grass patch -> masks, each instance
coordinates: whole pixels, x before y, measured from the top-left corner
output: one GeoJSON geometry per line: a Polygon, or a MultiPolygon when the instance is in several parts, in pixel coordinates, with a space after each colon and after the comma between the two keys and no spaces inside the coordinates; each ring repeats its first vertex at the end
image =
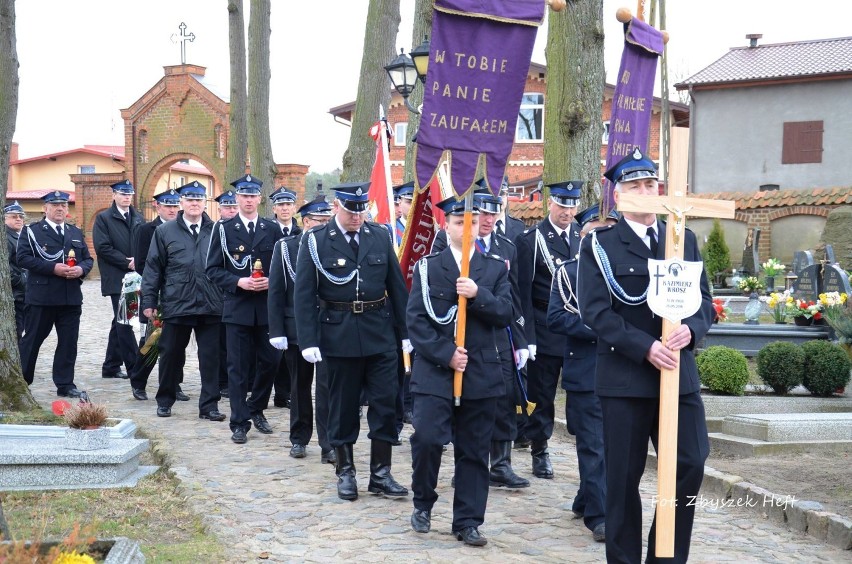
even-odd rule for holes
{"type": "Polygon", "coordinates": [[[24,412],[15,412],[3,413],[0,417],[0,424],[33,425],[52,425],[67,426],[63,418],[54,414],[50,411],[39,408],[32,411],[24,412]]]}
{"type": "Polygon", "coordinates": [[[144,465],[158,464],[162,468],[154,474],[139,481],[135,488],[92,490],[5,492],[0,494],[0,498],[12,537],[16,539],[58,540],[67,536],[78,525],[100,538],[123,536],[139,542],[148,562],[215,562],[224,560],[223,548],[213,536],[207,533],[200,518],[194,514],[186,499],[178,491],[179,481],[163,464],[164,460],[155,460],[150,451],[141,457],[144,465]]]}

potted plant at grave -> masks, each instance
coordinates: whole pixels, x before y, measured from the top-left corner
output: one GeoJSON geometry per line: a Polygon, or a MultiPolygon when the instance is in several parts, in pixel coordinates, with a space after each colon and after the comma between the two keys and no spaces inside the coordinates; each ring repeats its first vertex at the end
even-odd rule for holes
{"type": "Polygon", "coordinates": [[[65,433],[65,447],[74,450],[92,450],[108,448],[110,430],[102,426],[108,418],[106,405],[93,403],[88,401],[82,401],[77,404],[67,408],[63,415],[69,426],[65,433]]]}
{"type": "Polygon", "coordinates": [[[786,268],[787,267],[775,258],[771,258],[761,265],[766,279],[766,286],[769,292],[773,292],[775,287],[775,276],[779,274],[783,274],[786,268]]]}
{"type": "Polygon", "coordinates": [[[731,308],[727,304],[727,299],[724,303],[721,298],[715,298],[712,300],[715,313],[714,323],[718,323],[720,321],[728,321],[728,316],[731,312],[731,308]]]}
{"type": "Polygon", "coordinates": [[[749,295],[760,291],[764,289],[764,284],[755,276],[748,276],[743,278],[742,278],[738,284],[738,288],[743,291],[745,295],[749,295]]]}
{"type": "Polygon", "coordinates": [[[848,355],[852,360],[852,303],[849,302],[845,293],[832,292],[820,295],[820,301],[823,305],[824,310],[823,315],[826,321],[834,330],[839,344],[844,347],[848,355]]]}
{"type": "Polygon", "coordinates": [[[759,298],[769,307],[776,324],[786,324],[786,319],[789,314],[789,307],[794,301],[789,289],[782,293],[772,292],[767,296],[759,298]]]}
{"type": "Polygon", "coordinates": [[[795,299],[792,304],[788,304],[788,313],[793,319],[795,324],[799,326],[806,326],[811,325],[814,321],[822,318],[822,306],[817,302],[799,299],[795,299]]]}

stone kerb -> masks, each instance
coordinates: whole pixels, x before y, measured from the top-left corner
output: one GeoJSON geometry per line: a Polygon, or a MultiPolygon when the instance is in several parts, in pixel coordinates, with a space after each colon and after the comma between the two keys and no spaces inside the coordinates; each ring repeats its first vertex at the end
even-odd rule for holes
{"type": "Polygon", "coordinates": [[[846,396],[827,398],[791,395],[783,396],[764,395],[758,396],[724,396],[702,395],[706,416],[719,418],[731,415],[758,413],[762,414],[785,413],[821,413],[852,412],[852,398],[846,396]]]}

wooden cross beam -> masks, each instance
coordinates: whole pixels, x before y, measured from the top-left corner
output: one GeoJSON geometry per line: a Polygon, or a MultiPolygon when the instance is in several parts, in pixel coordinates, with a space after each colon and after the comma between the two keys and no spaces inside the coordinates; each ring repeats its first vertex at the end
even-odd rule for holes
{"type": "MultiPolygon", "coordinates": [[[[674,557],[675,502],[684,503],[688,500],[676,500],[676,475],[679,387],[679,361],[672,370],[661,369],[660,380],[660,404],[658,438],[658,491],[656,513],[656,557],[674,557]]],[[[667,214],[665,259],[677,258],[683,259],[686,216],[731,218],[735,216],[734,202],[688,197],[685,188],[671,188],[667,196],[654,196],[620,193],[617,206],[618,211],[667,214]]],[[[666,343],[671,333],[681,325],[680,321],[673,322],[663,318],[662,343],[666,343]]]]}

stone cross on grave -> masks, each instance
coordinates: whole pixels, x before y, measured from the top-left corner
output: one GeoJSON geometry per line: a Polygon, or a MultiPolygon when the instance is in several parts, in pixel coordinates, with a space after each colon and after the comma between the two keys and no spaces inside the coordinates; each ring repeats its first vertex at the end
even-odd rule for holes
{"type": "MultiPolygon", "coordinates": [[[[656,508],[656,556],[661,557],[674,557],[675,502],[683,505],[688,500],[676,500],[676,474],[679,386],[679,364],[672,370],[661,369],[658,453],[658,501],[656,508]]],[[[685,188],[685,169],[682,183],[673,179],[675,168],[671,167],[669,195],[663,196],[648,196],[622,192],[619,196],[617,208],[619,212],[630,211],[667,215],[665,256],[666,260],[674,258],[683,259],[685,235],[685,216],[732,218],[736,215],[734,202],[719,200],[688,197],[685,188]]],[[[663,317],[662,341],[664,345],[673,331],[680,326],[680,319],[672,321],[663,317]]]]}
{"type": "Polygon", "coordinates": [[[183,21],[179,24],[180,34],[172,34],[171,39],[173,43],[180,43],[181,53],[181,64],[186,65],[186,42],[193,42],[195,38],[194,33],[184,34],[187,26],[183,21]]]}

